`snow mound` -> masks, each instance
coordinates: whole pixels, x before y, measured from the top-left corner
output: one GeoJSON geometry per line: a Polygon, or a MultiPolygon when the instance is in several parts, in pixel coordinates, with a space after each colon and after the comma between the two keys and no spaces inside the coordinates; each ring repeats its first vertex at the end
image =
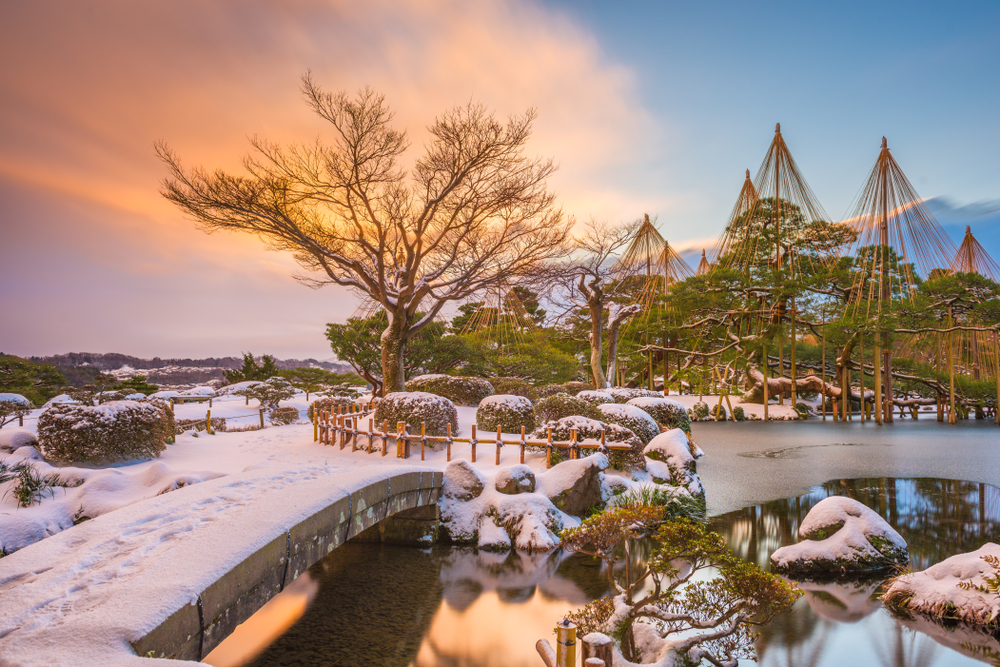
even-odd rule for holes
{"type": "Polygon", "coordinates": [[[196,396],[215,397],[216,393],[215,389],[209,386],[197,386],[184,391],[181,395],[184,396],[196,396]]]}
{"type": "Polygon", "coordinates": [[[258,381],[243,381],[245,382],[234,383],[221,388],[217,391],[217,395],[234,395],[238,392],[251,388],[263,382],[258,381]]]}
{"type": "Polygon", "coordinates": [[[614,423],[629,429],[639,437],[643,444],[647,444],[660,433],[659,425],[645,410],[633,405],[614,403],[605,403],[597,406],[605,422],[614,423]]]}
{"type": "Polygon", "coordinates": [[[155,392],[147,396],[146,398],[151,399],[157,399],[168,400],[171,398],[176,397],[181,395],[181,392],[173,390],[165,390],[161,391],[155,392]]]}
{"type": "Polygon", "coordinates": [[[643,452],[646,458],[646,468],[655,483],[684,487],[695,498],[704,498],[704,488],[696,469],[695,454],[687,434],[678,427],[659,434],[644,448],[643,452]]]}
{"type": "Polygon", "coordinates": [[[0,452],[13,453],[21,447],[28,446],[37,447],[37,439],[34,433],[24,429],[16,428],[12,429],[11,428],[0,430],[0,452]]]}
{"type": "Polygon", "coordinates": [[[43,405],[43,409],[47,409],[54,405],[66,403],[75,403],[74,399],[67,394],[59,394],[48,401],[43,405]]]}
{"type": "Polygon", "coordinates": [[[596,405],[610,403],[614,402],[614,397],[610,394],[602,390],[585,390],[576,394],[576,397],[596,405]]]}
{"type": "Polygon", "coordinates": [[[646,412],[659,424],[668,429],[679,428],[690,434],[690,419],[684,406],[678,401],[663,397],[642,396],[629,399],[626,404],[640,408],[646,412]]]}
{"type": "Polygon", "coordinates": [[[975,625],[997,626],[1000,615],[1000,596],[995,592],[984,592],[990,588],[988,580],[997,577],[997,567],[1000,563],[1000,545],[987,543],[974,552],[955,555],[920,572],[901,575],[891,584],[884,598],[885,605],[897,613],[918,612],[943,621],[961,621],[975,625]]]}
{"type": "Polygon", "coordinates": [[[15,393],[0,393],[0,402],[8,402],[13,403],[27,407],[30,407],[31,403],[27,398],[22,395],[15,393]]]}
{"type": "Polygon", "coordinates": [[[896,566],[905,566],[908,562],[908,552],[905,540],[875,512],[855,499],[834,496],[824,499],[811,509],[798,529],[801,542],[778,549],[771,556],[771,562],[778,571],[795,574],[830,575],[879,571],[896,566]]]}

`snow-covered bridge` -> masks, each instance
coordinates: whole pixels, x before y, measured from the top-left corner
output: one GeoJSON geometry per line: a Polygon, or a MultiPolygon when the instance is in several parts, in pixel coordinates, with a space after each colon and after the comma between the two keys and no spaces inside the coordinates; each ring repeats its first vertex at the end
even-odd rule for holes
{"type": "Polygon", "coordinates": [[[441,488],[442,472],[402,465],[341,468],[330,466],[264,467],[208,481],[134,504],[63,531],[0,560],[0,664],[13,666],[106,665],[172,666],[178,663],[144,657],[199,660],[295,577],[351,537],[400,511],[436,503],[441,488]]]}

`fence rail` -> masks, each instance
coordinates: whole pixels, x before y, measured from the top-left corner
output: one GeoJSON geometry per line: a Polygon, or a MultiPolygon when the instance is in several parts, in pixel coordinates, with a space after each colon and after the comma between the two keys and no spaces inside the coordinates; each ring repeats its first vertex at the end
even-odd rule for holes
{"type": "Polygon", "coordinates": [[[433,443],[445,443],[447,461],[451,461],[454,444],[467,444],[470,448],[470,462],[476,462],[478,445],[495,447],[495,463],[500,465],[502,448],[506,446],[519,447],[519,463],[524,463],[526,447],[544,448],[546,453],[546,467],[550,468],[552,464],[552,451],[559,449],[568,451],[570,459],[579,459],[581,450],[597,450],[606,454],[612,451],[632,451],[628,444],[606,443],[606,433],[602,428],[600,442],[578,441],[576,429],[571,429],[569,441],[553,440],[550,428],[545,440],[529,440],[522,426],[519,439],[504,441],[500,428],[488,435],[481,432],[477,433],[477,424],[472,424],[469,438],[453,437],[451,424],[447,424],[445,436],[426,435],[426,424],[422,422],[419,434],[409,433],[405,422],[397,422],[395,431],[389,431],[389,421],[383,420],[380,430],[375,427],[372,409],[358,407],[343,409],[338,405],[336,410],[313,410],[314,440],[328,446],[339,446],[342,451],[350,444],[352,453],[363,447],[358,439],[365,438],[369,454],[375,451],[377,445],[383,457],[388,455],[391,441],[394,447],[396,458],[407,459],[411,454],[411,445],[419,443],[421,460],[425,460],[427,448],[433,443]],[[367,419],[367,428],[358,427],[367,419]]]}

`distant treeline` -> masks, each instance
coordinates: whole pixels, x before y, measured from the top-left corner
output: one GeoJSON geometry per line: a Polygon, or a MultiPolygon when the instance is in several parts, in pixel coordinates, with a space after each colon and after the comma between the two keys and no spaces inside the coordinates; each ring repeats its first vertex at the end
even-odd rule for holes
{"type": "MultiPolygon", "coordinates": [[[[35,363],[53,365],[59,367],[82,367],[91,366],[103,371],[115,370],[127,365],[136,369],[156,369],[170,366],[187,367],[232,369],[241,368],[243,361],[242,357],[229,356],[218,358],[213,357],[200,359],[180,358],[159,358],[145,359],[119,353],[68,353],[43,357],[33,356],[28,358],[35,363]]],[[[314,366],[339,372],[350,371],[350,366],[342,362],[319,361],[311,358],[303,360],[296,359],[276,360],[276,364],[279,369],[287,369],[314,366]]]]}

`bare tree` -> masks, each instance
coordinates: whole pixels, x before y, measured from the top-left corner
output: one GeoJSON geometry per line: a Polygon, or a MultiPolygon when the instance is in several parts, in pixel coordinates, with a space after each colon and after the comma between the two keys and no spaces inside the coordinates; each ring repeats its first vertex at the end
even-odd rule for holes
{"type": "Polygon", "coordinates": [[[433,319],[447,303],[465,299],[502,279],[509,282],[562,252],[569,228],[545,182],[556,168],[551,160],[523,156],[536,113],[532,109],[503,123],[481,105],[471,104],[445,112],[429,128],[431,139],[409,175],[399,163],[409,145],[405,133],[391,128],[392,115],[383,96],[365,88],[356,98],[322,91],[307,73],[302,83],[308,105],[334,128],[334,142],[282,147],[258,138],[250,140],[254,151],[243,160],[248,176],[181,168],[179,159],[165,144],[157,144],[157,153],[171,171],[161,191],[207,231],[236,230],[258,235],[271,249],[291,252],[309,275],[296,278],[314,288],[331,283],[346,286],[381,304],[390,321],[381,336],[384,391],[404,390],[403,359],[407,342],[433,319]]]}
{"type": "Polygon", "coordinates": [[[618,263],[619,254],[631,241],[637,224],[616,225],[591,220],[584,226],[584,233],[573,241],[573,257],[559,266],[560,288],[554,298],[565,306],[566,313],[587,309],[590,320],[590,366],[595,385],[598,389],[608,387],[616,371],[616,354],[618,330],[623,322],[640,311],[638,305],[622,307],[612,301],[621,286],[622,268],[618,263]],[[609,325],[609,341],[608,370],[606,375],[603,366],[603,340],[606,321],[609,325]]]}

